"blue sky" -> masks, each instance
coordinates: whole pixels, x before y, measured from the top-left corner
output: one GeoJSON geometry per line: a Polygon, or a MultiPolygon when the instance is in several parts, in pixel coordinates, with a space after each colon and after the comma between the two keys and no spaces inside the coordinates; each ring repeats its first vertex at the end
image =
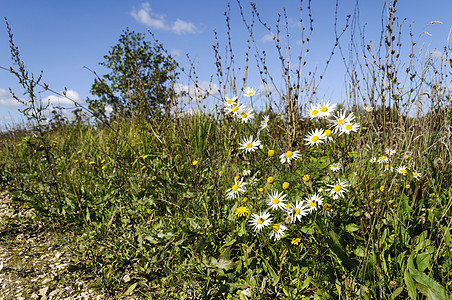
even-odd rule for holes
{"type": "MultiPolygon", "coordinates": [[[[2,16],[7,18],[14,35],[14,40],[29,71],[37,75],[43,70],[43,82],[56,91],[68,90],[70,96],[83,104],[86,97],[92,97],[89,92],[94,76],[84,66],[96,71],[101,76],[109,71],[98,64],[117,41],[123,30],[127,27],[137,32],[152,31],[155,36],[183,67],[189,67],[186,53],[194,61],[199,60],[199,82],[208,82],[213,74],[213,82],[216,83],[213,46],[215,41],[213,31],[216,30],[220,39],[222,55],[226,44],[226,24],[224,14],[227,10],[227,1],[154,1],[108,1],[104,0],[90,1],[24,1],[5,1],[2,5],[2,16]]],[[[427,5],[425,0],[400,0],[397,6],[399,20],[407,19],[404,24],[406,37],[411,24],[413,33],[417,36],[425,30],[420,42],[425,44],[424,51],[443,51],[452,23],[452,0],[433,0],[427,5]],[[443,22],[434,26],[424,27],[430,20],[443,22]]],[[[332,0],[312,1],[312,15],[314,19],[314,27],[306,71],[318,69],[322,71],[334,43],[334,17],[336,1],[332,0]]],[[[257,1],[256,5],[262,19],[274,29],[278,13],[286,8],[289,21],[292,55],[296,57],[300,47],[300,29],[297,23],[299,16],[299,1],[257,1]]],[[[9,87],[21,97],[23,92],[15,77],[8,72],[0,70],[0,125],[22,123],[24,119],[17,111],[21,106],[14,102],[8,91],[9,87]]],[[[341,58],[336,53],[320,87],[318,97],[337,103],[344,102],[344,70],[341,58]]],[[[248,33],[242,22],[237,2],[231,1],[231,22],[232,44],[235,55],[236,72],[240,82],[243,74],[238,68],[243,66],[248,33]]],[[[359,4],[361,25],[366,24],[367,39],[377,41],[381,30],[381,18],[385,0],[361,0],[359,4]]],[[[256,46],[261,50],[266,50],[268,54],[267,63],[271,74],[276,78],[280,77],[280,65],[272,42],[263,26],[255,23],[256,46]]],[[[11,64],[6,26],[3,21],[0,30],[0,66],[9,68],[11,64]]],[[[356,1],[346,0],[339,3],[338,26],[343,26],[346,14],[352,14],[356,1]]],[[[251,56],[247,85],[258,88],[261,84],[255,62],[251,56]]],[[[242,1],[245,16],[250,22],[251,12],[249,1],[242,1]]],[[[65,100],[51,95],[51,103],[65,104],[65,100]]],[[[341,43],[346,51],[349,37],[346,33],[341,43]]],[[[181,75],[180,84],[185,86],[189,84],[185,76],[181,75]]],[[[39,96],[46,100],[51,94],[43,92],[39,96]]],[[[402,40],[408,50],[409,40],[402,40]]]]}

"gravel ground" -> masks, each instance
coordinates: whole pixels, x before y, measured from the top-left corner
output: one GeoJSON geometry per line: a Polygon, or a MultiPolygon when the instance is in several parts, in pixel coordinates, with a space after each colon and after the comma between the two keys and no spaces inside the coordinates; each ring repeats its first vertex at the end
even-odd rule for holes
{"type": "Polygon", "coordinates": [[[12,299],[16,300],[25,299],[116,299],[139,299],[135,297],[108,297],[101,291],[89,288],[94,285],[94,281],[74,280],[67,268],[75,256],[70,251],[68,243],[51,232],[30,227],[26,221],[29,217],[25,211],[14,207],[6,193],[0,193],[0,300],[12,299]]]}

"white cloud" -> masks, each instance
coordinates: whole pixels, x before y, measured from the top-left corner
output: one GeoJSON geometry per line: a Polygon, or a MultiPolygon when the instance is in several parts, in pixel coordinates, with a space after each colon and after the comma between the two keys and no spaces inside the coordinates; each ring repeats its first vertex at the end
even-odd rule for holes
{"type": "Polygon", "coordinates": [[[444,53],[436,49],[433,50],[429,52],[431,53],[429,54],[432,59],[440,60],[443,63],[449,62],[448,61],[446,53],[444,53]]]}
{"type": "Polygon", "coordinates": [[[179,34],[192,33],[190,34],[196,33],[196,27],[193,23],[184,21],[179,19],[177,19],[174,23],[171,29],[174,33],[179,34]]]}
{"type": "Polygon", "coordinates": [[[135,10],[131,12],[132,17],[137,21],[148,26],[152,28],[168,30],[168,26],[166,24],[164,15],[159,15],[151,12],[150,4],[147,1],[146,3],[142,3],[142,9],[140,9],[137,13],[135,10]]]}
{"type": "Polygon", "coordinates": [[[180,57],[182,53],[181,50],[177,49],[171,49],[170,52],[172,56],[176,57],[180,57]]]}
{"type": "MultiPolygon", "coordinates": [[[[55,105],[74,105],[74,102],[76,102],[80,105],[83,101],[77,92],[73,90],[67,90],[66,93],[66,97],[57,95],[51,95],[43,99],[43,103],[47,103],[55,105]]],[[[63,94],[63,92],[60,93],[63,94]]]]}
{"type": "Polygon", "coordinates": [[[262,42],[270,42],[274,40],[275,35],[272,33],[264,35],[261,39],[262,42]]]}
{"type": "Polygon", "coordinates": [[[13,98],[9,91],[0,88],[0,106],[19,106],[22,104],[13,98]]]}
{"type": "Polygon", "coordinates": [[[172,32],[179,35],[188,33],[193,34],[198,32],[197,28],[193,23],[184,21],[178,18],[170,27],[165,19],[165,15],[160,15],[152,12],[149,2],[144,2],[146,3],[142,3],[142,8],[136,12],[135,8],[131,13],[132,17],[137,21],[150,27],[156,29],[160,29],[172,32]]]}

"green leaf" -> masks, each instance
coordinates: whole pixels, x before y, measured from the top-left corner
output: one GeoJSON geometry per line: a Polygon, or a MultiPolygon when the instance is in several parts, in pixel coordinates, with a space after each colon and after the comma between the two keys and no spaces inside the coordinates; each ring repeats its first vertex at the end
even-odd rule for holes
{"type": "Polygon", "coordinates": [[[445,291],[444,287],[443,287],[433,279],[429,277],[424,273],[419,271],[419,270],[411,268],[409,268],[409,270],[410,274],[415,281],[424,285],[434,293],[438,298],[439,299],[444,299],[444,300],[448,299],[445,291]]]}
{"type": "Polygon", "coordinates": [[[344,264],[349,266],[349,258],[344,250],[344,249],[340,242],[339,237],[332,229],[328,233],[330,238],[327,238],[326,240],[328,244],[330,249],[344,264]]]}
{"type": "Polygon", "coordinates": [[[353,224],[348,224],[345,226],[345,230],[349,232],[353,232],[358,230],[361,228],[357,225],[352,223],[353,224]]]}
{"type": "Polygon", "coordinates": [[[417,297],[416,288],[413,280],[407,268],[404,273],[404,279],[408,294],[411,299],[417,299],[417,297]]]}
{"type": "Polygon", "coordinates": [[[133,293],[134,290],[137,285],[137,281],[136,283],[132,284],[127,290],[124,294],[124,296],[129,295],[132,293],[133,293]]]}
{"type": "Polygon", "coordinates": [[[426,268],[427,268],[431,265],[430,264],[431,255],[427,253],[421,253],[416,256],[416,263],[417,267],[420,272],[424,272],[426,268]]]}
{"type": "Polygon", "coordinates": [[[403,290],[403,287],[400,287],[396,289],[391,296],[390,300],[391,299],[392,300],[396,298],[396,297],[400,295],[403,290]]]}

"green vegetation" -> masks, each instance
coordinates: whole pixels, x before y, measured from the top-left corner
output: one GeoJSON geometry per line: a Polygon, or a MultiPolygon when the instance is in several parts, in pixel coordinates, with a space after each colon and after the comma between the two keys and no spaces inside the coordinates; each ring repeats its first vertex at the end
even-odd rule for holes
{"type": "MultiPolygon", "coordinates": [[[[112,294],[136,294],[155,299],[310,299],[448,299],[452,294],[452,246],[450,208],[452,204],[451,125],[448,113],[435,99],[448,96],[444,86],[435,87],[428,113],[413,115],[407,108],[420,103],[419,91],[428,79],[428,74],[444,76],[426,65],[421,83],[413,77],[407,93],[402,79],[414,70],[399,75],[398,48],[393,45],[393,15],[389,14],[390,24],[386,26],[388,58],[384,68],[366,71],[370,64],[353,74],[357,91],[351,93],[370,105],[355,105],[348,109],[315,99],[315,90],[296,87],[289,71],[284,74],[288,89],[279,93],[284,111],[277,113],[272,110],[257,112],[252,109],[254,93],[253,89],[230,89],[231,97],[221,96],[221,104],[212,115],[200,110],[183,114],[167,111],[158,118],[118,118],[93,126],[87,120],[50,127],[41,124],[39,107],[34,106],[34,85],[24,86],[30,97],[28,107],[36,126],[27,132],[10,132],[3,136],[0,146],[0,185],[35,216],[36,227],[49,222],[54,230],[69,230],[81,233],[73,242],[74,252],[79,253],[78,262],[68,266],[75,276],[95,278],[99,287],[112,294]],[[310,95],[311,102],[299,104],[295,95],[310,95]],[[361,77],[375,84],[365,88],[361,77]],[[382,75],[387,81],[372,80],[382,75]]],[[[221,68],[222,64],[218,57],[220,87],[236,86],[221,68]]],[[[15,74],[25,83],[30,83],[20,68],[15,74]]],[[[368,46],[368,59],[380,59],[370,53],[375,50],[368,46]]],[[[17,67],[23,65],[13,50],[17,67]]],[[[270,106],[274,98],[267,95],[270,106]]]]}

